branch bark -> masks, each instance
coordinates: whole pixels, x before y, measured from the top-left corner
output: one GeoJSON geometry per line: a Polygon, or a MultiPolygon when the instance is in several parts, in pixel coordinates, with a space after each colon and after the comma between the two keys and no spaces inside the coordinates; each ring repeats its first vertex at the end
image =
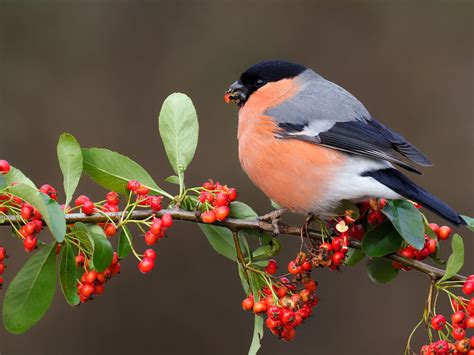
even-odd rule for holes
{"type": "MultiPolygon", "coordinates": [[[[242,229],[261,230],[259,231],[273,232],[274,228],[271,223],[258,220],[228,218],[224,221],[220,222],[215,222],[214,225],[225,227],[234,232],[242,229]]],[[[139,210],[132,213],[131,218],[137,220],[143,220],[148,218],[152,215],[159,217],[166,213],[170,214],[174,220],[178,220],[195,223],[204,223],[192,212],[176,209],[169,209],[156,212],[149,210],[139,210]]],[[[440,269],[417,260],[408,259],[396,254],[385,255],[384,258],[401,263],[411,268],[427,275],[433,280],[439,280],[444,274],[444,270],[440,269]]],[[[93,223],[107,222],[110,218],[114,221],[119,221],[123,212],[109,212],[111,213],[87,215],[80,213],[65,214],[66,224],[72,224],[76,222],[93,223]]],[[[279,234],[301,237],[303,227],[279,223],[279,234]]],[[[8,225],[12,222],[17,222],[20,218],[13,216],[0,217],[0,225],[8,225]]],[[[307,237],[317,240],[321,239],[320,233],[314,230],[308,230],[307,237]]],[[[361,250],[361,242],[351,239],[351,247],[357,249],[361,250]]],[[[467,277],[457,274],[450,280],[465,281],[467,277]]]]}

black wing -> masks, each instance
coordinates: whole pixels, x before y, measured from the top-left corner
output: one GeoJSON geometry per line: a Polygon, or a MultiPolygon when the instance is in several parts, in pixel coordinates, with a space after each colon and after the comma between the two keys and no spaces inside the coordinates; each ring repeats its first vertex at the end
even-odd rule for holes
{"type": "Polygon", "coordinates": [[[282,122],[280,125],[284,132],[281,136],[291,138],[296,138],[343,151],[355,154],[386,160],[394,163],[410,171],[420,174],[420,172],[402,160],[400,154],[409,160],[422,166],[432,166],[431,161],[416,148],[399,134],[387,128],[374,119],[368,120],[358,120],[342,122],[338,122],[328,130],[312,136],[308,130],[307,135],[304,128],[298,131],[295,127],[289,127],[282,122]]]}

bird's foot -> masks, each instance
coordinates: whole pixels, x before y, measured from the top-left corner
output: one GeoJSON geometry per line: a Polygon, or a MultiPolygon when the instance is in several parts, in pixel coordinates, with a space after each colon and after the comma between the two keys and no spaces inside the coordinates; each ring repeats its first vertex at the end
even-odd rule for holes
{"type": "Polygon", "coordinates": [[[283,209],[278,209],[270,212],[262,216],[259,216],[258,219],[260,221],[271,223],[272,227],[272,234],[275,236],[279,234],[280,232],[279,228],[279,224],[282,214],[286,212],[286,209],[282,208],[283,209]]]}
{"type": "Polygon", "coordinates": [[[310,212],[307,215],[307,216],[301,230],[302,234],[304,232],[307,237],[308,235],[308,228],[311,223],[318,218],[316,216],[314,213],[310,212]]]}

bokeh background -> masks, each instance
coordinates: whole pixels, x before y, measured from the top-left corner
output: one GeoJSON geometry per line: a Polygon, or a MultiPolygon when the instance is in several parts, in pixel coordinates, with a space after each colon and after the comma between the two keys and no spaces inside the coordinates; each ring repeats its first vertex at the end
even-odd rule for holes
{"type": "MultiPolygon", "coordinates": [[[[357,95],[373,115],[417,144],[436,164],[414,179],[464,213],[473,216],[473,42],[474,3],[470,1],[148,1],[4,1],[0,1],[0,155],[41,184],[47,182],[61,188],[62,180],[54,152],[59,133],[73,133],[83,146],[107,147],[134,158],[160,180],[171,174],[157,131],[157,115],[165,96],[177,90],[192,96],[200,118],[200,143],[187,177],[188,184],[199,184],[210,177],[239,188],[240,198],[262,213],[271,209],[267,199],[242,173],[237,158],[237,108],[223,104],[223,92],[247,66],[263,59],[286,59],[306,64],[357,95]]],[[[72,310],[67,306],[59,291],[47,316],[25,335],[10,335],[0,326],[0,351],[1,355],[80,354],[245,354],[251,341],[253,318],[239,308],[243,294],[234,264],[216,254],[195,226],[177,222],[168,239],[158,244],[158,266],[149,276],[138,274],[135,260],[124,260],[121,275],[107,284],[107,291],[93,302],[72,310]]],[[[311,320],[298,329],[296,341],[287,344],[266,333],[261,354],[402,354],[408,334],[421,316],[429,280],[415,272],[403,273],[390,285],[375,285],[367,278],[363,264],[338,272],[318,271],[320,304],[311,320]]],[[[26,260],[20,244],[13,241],[6,229],[0,231],[0,241],[10,250],[6,284],[26,260]]],[[[463,273],[473,272],[473,235],[463,230],[469,255],[463,273]]],[[[299,243],[283,237],[285,250],[279,259],[283,265],[296,251],[299,243]]],[[[79,189],[98,198],[105,192],[83,178],[79,189]]],[[[425,340],[422,330],[415,344],[425,340]]]]}

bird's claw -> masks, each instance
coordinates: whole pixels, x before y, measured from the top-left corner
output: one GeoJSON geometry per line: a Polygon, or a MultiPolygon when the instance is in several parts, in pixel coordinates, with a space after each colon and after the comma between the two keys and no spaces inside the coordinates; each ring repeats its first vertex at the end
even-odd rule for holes
{"type": "Polygon", "coordinates": [[[280,234],[279,225],[280,220],[283,213],[286,212],[286,209],[278,209],[273,211],[272,211],[262,216],[259,216],[258,219],[260,221],[271,223],[272,227],[272,234],[275,236],[279,234],[280,234]]]}

